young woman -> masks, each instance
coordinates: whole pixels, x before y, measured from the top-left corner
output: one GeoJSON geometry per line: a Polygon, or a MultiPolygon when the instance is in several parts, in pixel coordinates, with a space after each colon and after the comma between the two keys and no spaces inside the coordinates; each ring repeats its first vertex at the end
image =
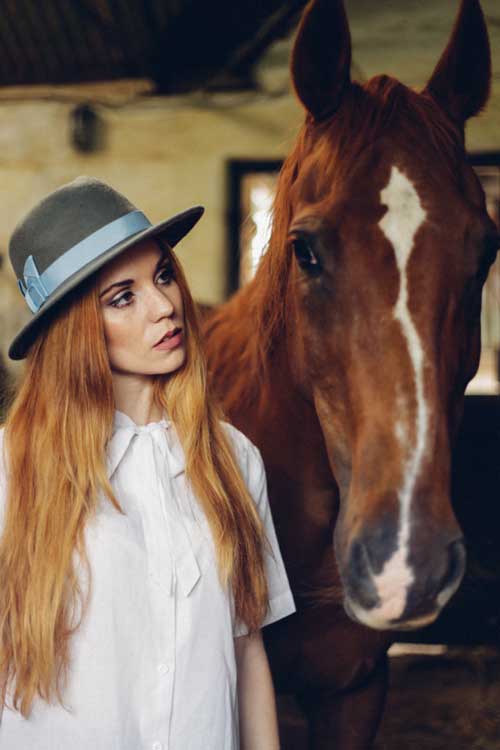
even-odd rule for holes
{"type": "Polygon", "coordinates": [[[196,224],[203,210],[195,207],[155,227],[121,195],[98,180],[80,178],[49,195],[18,225],[10,244],[10,258],[33,317],[12,343],[8,354],[15,359],[27,358],[25,374],[0,436],[0,692],[0,745],[3,750],[232,750],[276,750],[278,743],[273,689],[259,628],[295,610],[269,512],[263,463],[256,448],[238,431],[222,421],[209,391],[193,301],[172,247],[196,224]]]}

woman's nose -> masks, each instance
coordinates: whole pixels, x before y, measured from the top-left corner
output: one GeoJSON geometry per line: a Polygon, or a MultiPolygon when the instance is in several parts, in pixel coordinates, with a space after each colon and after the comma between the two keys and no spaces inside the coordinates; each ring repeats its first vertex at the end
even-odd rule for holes
{"type": "Polygon", "coordinates": [[[166,316],[171,317],[175,311],[175,307],[172,301],[169,297],[168,292],[155,288],[151,295],[149,307],[151,316],[155,319],[166,316]]]}

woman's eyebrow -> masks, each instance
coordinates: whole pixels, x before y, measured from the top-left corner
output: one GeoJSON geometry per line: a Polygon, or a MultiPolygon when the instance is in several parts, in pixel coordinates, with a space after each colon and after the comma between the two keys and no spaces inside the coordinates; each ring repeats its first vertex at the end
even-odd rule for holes
{"type": "Polygon", "coordinates": [[[99,297],[101,297],[113,288],[116,287],[122,287],[130,285],[133,283],[133,279],[128,279],[121,281],[112,283],[112,284],[102,291],[99,295],[99,297]]]}
{"type": "MultiPolygon", "coordinates": [[[[100,293],[98,297],[101,297],[113,288],[116,287],[124,287],[133,284],[134,280],[132,279],[127,279],[120,281],[114,282],[100,293]]],[[[171,261],[166,255],[162,255],[156,265],[154,274],[156,274],[161,267],[171,261]]]]}

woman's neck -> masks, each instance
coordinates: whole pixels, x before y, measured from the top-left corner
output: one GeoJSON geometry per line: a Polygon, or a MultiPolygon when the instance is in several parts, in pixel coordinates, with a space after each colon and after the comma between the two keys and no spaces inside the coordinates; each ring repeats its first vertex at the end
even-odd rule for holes
{"type": "Polygon", "coordinates": [[[154,402],[153,395],[154,380],[152,376],[146,375],[132,375],[128,373],[112,372],[113,386],[116,409],[122,412],[132,419],[138,425],[143,425],[161,420],[164,415],[160,407],[154,402]]]}

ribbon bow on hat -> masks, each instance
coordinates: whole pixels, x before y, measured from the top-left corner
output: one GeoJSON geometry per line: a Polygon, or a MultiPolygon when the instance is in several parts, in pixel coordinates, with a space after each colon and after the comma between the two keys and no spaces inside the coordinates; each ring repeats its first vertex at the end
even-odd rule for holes
{"type": "Polygon", "coordinates": [[[126,415],[117,411],[115,415],[114,432],[107,449],[107,467],[110,480],[119,467],[125,474],[120,478],[131,491],[138,493],[151,575],[172,596],[174,588],[174,574],[180,594],[188,596],[200,578],[200,570],[189,534],[184,523],[180,501],[176,494],[173,479],[185,471],[184,453],[172,424],[166,420],[139,427],[126,415]]]}

